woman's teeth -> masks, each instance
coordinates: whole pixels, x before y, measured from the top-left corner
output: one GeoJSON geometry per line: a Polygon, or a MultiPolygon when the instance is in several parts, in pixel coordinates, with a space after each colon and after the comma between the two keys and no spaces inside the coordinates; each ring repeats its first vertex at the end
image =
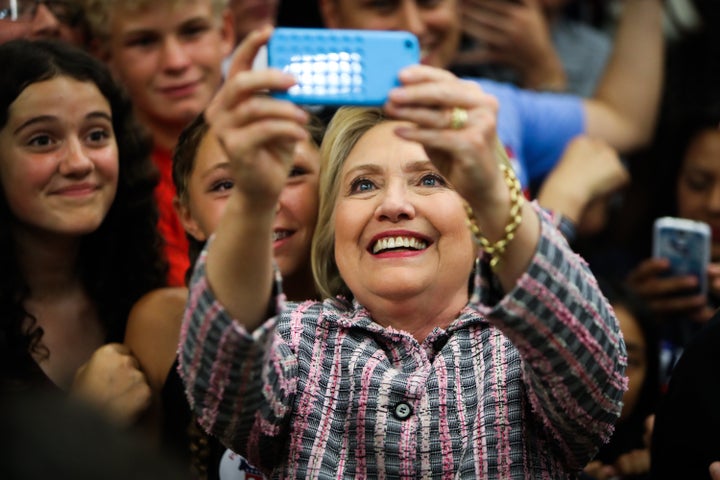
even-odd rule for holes
{"type": "Polygon", "coordinates": [[[400,248],[408,248],[416,250],[421,250],[426,248],[427,244],[423,241],[413,237],[403,237],[400,236],[396,237],[388,237],[378,240],[372,248],[372,253],[375,254],[385,250],[400,248]]]}

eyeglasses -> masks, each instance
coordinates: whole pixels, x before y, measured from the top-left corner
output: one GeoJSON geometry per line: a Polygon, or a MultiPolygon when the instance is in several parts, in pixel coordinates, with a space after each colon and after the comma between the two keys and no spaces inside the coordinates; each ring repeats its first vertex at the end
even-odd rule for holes
{"type": "Polygon", "coordinates": [[[65,0],[0,0],[0,20],[6,20],[20,22],[31,22],[35,17],[40,4],[44,4],[49,11],[56,17],[59,22],[71,25],[75,24],[79,19],[82,13],[80,6],[65,0]]]}

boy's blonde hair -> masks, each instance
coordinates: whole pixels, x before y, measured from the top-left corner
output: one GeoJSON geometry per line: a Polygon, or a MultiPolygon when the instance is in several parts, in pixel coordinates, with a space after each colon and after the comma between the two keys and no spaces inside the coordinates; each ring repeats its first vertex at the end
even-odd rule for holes
{"type": "MultiPolygon", "coordinates": [[[[119,10],[134,12],[140,12],[150,7],[155,6],[161,3],[169,4],[173,8],[179,8],[186,4],[203,0],[79,0],[82,2],[85,15],[92,37],[99,41],[100,46],[106,46],[110,38],[110,30],[112,12],[119,10]]],[[[205,0],[211,3],[213,12],[219,20],[228,3],[228,0],[205,0]]]]}

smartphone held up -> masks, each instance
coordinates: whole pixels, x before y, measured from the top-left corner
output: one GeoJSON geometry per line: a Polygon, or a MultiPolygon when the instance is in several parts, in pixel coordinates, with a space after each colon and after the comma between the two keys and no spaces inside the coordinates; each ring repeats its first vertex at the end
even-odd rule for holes
{"type": "Polygon", "coordinates": [[[663,217],[656,220],[654,224],[653,243],[653,257],[668,258],[670,265],[670,275],[676,276],[681,275],[695,275],[698,279],[700,293],[707,293],[707,269],[710,259],[710,252],[711,230],[707,223],[682,218],[668,217],[663,217]]]}
{"type": "Polygon", "coordinates": [[[266,51],[267,67],[276,68],[294,75],[298,83],[285,92],[272,92],[273,96],[292,101],[298,104],[339,106],[346,105],[381,106],[386,102],[389,91],[399,85],[398,73],[403,67],[420,63],[420,49],[417,37],[408,32],[398,31],[352,30],[313,28],[299,28],[277,27],[268,43],[266,51]]]}

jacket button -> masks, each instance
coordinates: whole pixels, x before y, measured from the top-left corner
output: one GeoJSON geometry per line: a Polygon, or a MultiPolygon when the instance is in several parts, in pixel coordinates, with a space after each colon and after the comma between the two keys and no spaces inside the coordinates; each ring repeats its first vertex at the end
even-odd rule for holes
{"type": "Polygon", "coordinates": [[[412,407],[408,403],[404,402],[400,402],[395,405],[394,410],[394,416],[399,420],[404,420],[412,415],[412,407]]]}

